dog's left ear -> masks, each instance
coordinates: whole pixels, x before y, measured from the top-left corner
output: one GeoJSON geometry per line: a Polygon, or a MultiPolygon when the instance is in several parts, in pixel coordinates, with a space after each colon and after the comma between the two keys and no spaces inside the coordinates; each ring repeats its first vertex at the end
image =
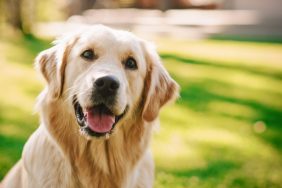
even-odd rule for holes
{"type": "Polygon", "coordinates": [[[170,76],[162,64],[160,58],[155,49],[153,45],[143,41],[143,46],[144,48],[146,61],[148,69],[144,85],[144,95],[145,101],[143,109],[142,116],[144,120],[150,122],[156,119],[161,107],[170,101],[174,101],[179,95],[179,86],[170,76]]]}

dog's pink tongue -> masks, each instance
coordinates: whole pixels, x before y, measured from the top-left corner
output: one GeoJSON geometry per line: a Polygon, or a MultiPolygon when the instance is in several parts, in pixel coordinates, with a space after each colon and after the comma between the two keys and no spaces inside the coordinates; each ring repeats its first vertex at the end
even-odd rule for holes
{"type": "Polygon", "coordinates": [[[112,128],[113,125],[115,121],[115,117],[113,115],[105,114],[95,113],[95,111],[89,110],[87,110],[86,115],[87,123],[89,127],[92,131],[94,131],[98,133],[104,133],[109,132],[112,128]]]}

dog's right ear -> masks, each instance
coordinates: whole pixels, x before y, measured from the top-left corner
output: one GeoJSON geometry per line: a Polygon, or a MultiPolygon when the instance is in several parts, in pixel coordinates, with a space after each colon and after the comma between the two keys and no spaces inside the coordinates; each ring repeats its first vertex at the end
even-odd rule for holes
{"type": "Polygon", "coordinates": [[[43,76],[47,83],[48,91],[52,96],[53,98],[57,98],[60,96],[61,90],[60,80],[58,77],[57,71],[58,69],[58,65],[57,60],[58,62],[56,51],[56,46],[55,46],[43,51],[36,57],[35,64],[36,67],[43,76]]]}
{"type": "Polygon", "coordinates": [[[48,90],[48,94],[53,98],[57,99],[62,95],[64,84],[64,80],[65,70],[67,63],[69,54],[73,46],[74,46],[78,39],[75,35],[71,35],[54,42],[55,46],[52,47],[40,53],[37,57],[35,61],[35,65],[36,67],[43,76],[47,82],[48,90]]]}

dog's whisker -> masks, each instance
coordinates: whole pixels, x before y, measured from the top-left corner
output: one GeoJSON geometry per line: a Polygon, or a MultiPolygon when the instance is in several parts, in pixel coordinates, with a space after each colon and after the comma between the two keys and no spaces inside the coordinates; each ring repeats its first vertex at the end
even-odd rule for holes
{"type": "MultiPolygon", "coordinates": [[[[83,95],[87,93],[87,92],[90,93],[92,93],[88,91],[92,88],[89,89],[84,91],[81,91],[81,92],[70,95],[64,100],[64,103],[68,102],[70,99],[73,103],[73,100],[77,101],[77,98],[74,98],[75,95],[79,96],[77,95],[83,95]]],[[[85,97],[89,97],[91,96],[87,96],[85,97]]]]}

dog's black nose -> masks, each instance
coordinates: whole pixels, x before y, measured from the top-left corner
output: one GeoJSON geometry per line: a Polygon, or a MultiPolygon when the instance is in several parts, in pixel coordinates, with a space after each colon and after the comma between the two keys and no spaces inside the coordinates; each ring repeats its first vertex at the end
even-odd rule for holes
{"type": "Polygon", "coordinates": [[[115,94],[120,85],[118,79],[113,76],[106,76],[98,78],[95,82],[95,87],[97,91],[104,95],[110,95],[115,94]]]}

